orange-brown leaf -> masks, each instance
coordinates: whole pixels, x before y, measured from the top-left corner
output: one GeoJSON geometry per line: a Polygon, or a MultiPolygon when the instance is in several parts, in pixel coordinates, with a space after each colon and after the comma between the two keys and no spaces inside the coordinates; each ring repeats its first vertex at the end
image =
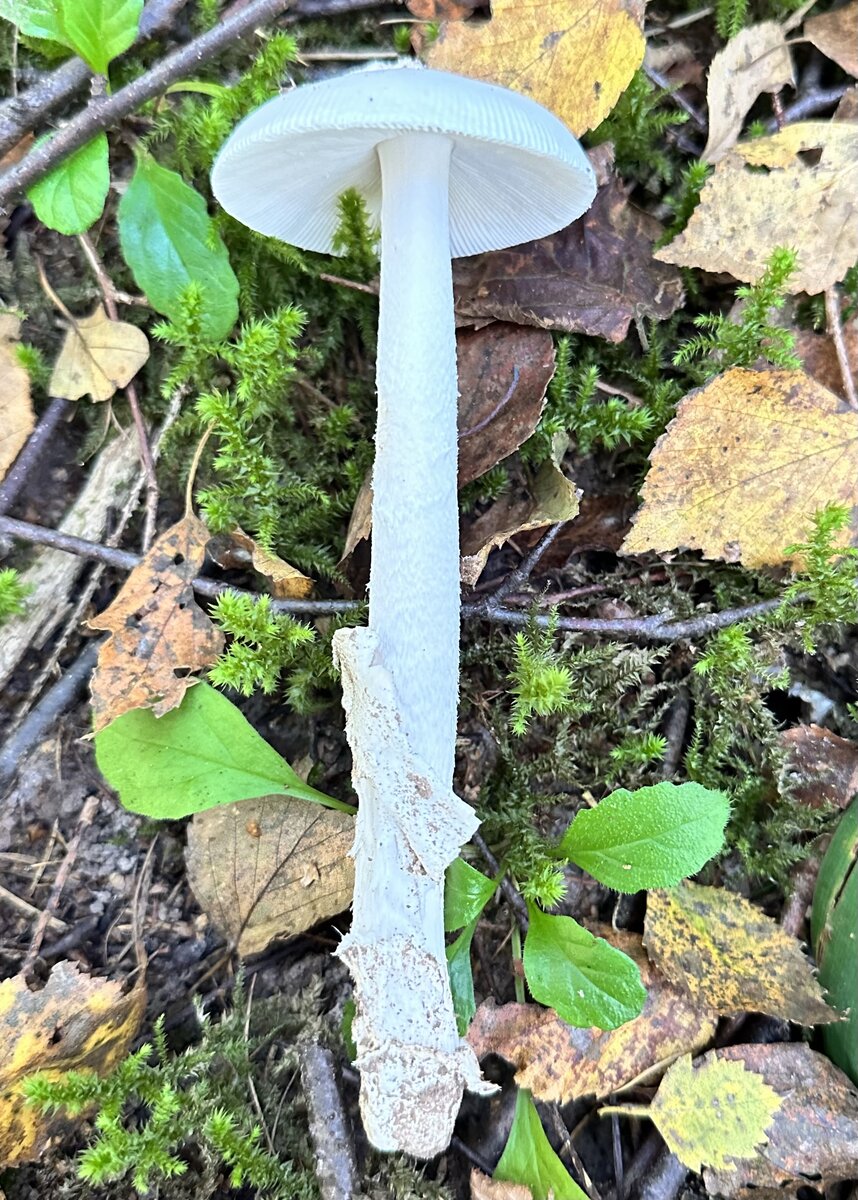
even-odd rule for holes
{"type": "Polygon", "coordinates": [[[169,528],[153,545],[141,563],[133,570],[111,606],[89,624],[110,633],[99,654],[98,665],[92,681],[92,697],[95,731],[102,729],[121,714],[136,708],[151,708],[158,717],[178,706],[189,687],[196,681],[190,673],[211,665],[222,649],[224,637],[194,600],[192,582],[201,568],[210,534],[203,522],[191,514],[169,528]]]}
{"type": "Polygon", "coordinates": [[[0,419],[2,423],[0,430],[0,481],[15,461],[33,428],[35,418],[30,396],[30,382],[28,373],[20,364],[15,355],[15,347],[20,329],[20,320],[9,313],[0,315],[0,419]]]}

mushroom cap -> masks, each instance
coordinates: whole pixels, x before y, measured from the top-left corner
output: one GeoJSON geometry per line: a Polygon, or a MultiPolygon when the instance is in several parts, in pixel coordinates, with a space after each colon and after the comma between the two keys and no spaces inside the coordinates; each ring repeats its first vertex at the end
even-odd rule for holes
{"type": "Polygon", "coordinates": [[[338,196],[351,187],[361,192],[372,220],[379,224],[381,209],[381,177],[376,145],[406,132],[438,132],[453,139],[449,182],[451,257],[465,256],[526,242],[564,228],[588,208],[597,190],[593,171],[579,142],[556,116],[531,99],[505,88],[423,67],[410,69],[362,68],[286,92],[262,105],[239,124],[218,155],[212,174],[213,193],[229,213],[254,230],[305,249],[331,253],[339,221],[338,196]]]}

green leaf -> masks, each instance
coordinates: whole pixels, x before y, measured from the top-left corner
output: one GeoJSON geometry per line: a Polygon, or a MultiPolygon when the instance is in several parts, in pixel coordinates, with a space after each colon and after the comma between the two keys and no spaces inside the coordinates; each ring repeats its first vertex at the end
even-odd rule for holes
{"type": "Polygon", "coordinates": [[[133,710],[121,716],[95,736],[96,758],[100,770],[127,809],[158,819],[178,819],[217,805],[273,794],[285,794],[352,813],[353,808],[320,792],[303,782],[286,761],[267,744],[226,697],[203,683],[190,688],[180,707],[159,718],[146,709],[133,710]]]}
{"type": "Polygon", "coordinates": [[[62,0],[0,0],[0,17],[14,24],[25,36],[66,43],[63,27],[61,12],[62,0]]]}
{"type": "Polygon", "coordinates": [[[59,0],[62,14],[63,41],[78,53],[97,74],[106,74],[109,62],[128,49],[136,39],[143,0],[59,0]]]}
{"type": "Polygon", "coordinates": [[[552,1193],[555,1200],[587,1200],[586,1195],[570,1176],[564,1165],[549,1143],[530,1093],[527,1089],[520,1089],[517,1094],[514,1118],[506,1146],[494,1172],[492,1179],[522,1184],[530,1188],[534,1200],[548,1200],[552,1193]]]}
{"type": "Polygon", "coordinates": [[[850,1012],[848,1019],[824,1027],[821,1034],[826,1055],[858,1084],[858,1005],[855,1000],[855,982],[858,977],[858,940],[854,934],[858,925],[858,800],[853,800],[841,819],[821,864],[813,902],[811,929],[816,960],[819,967],[819,982],[827,990],[827,1003],[850,1012]]]}
{"type": "Polygon", "coordinates": [[[460,928],[476,920],[496,889],[497,883],[472,867],[461,858],[457,858],[448,867],[445,878],[444,909],[444,928],[449,932],[460,928]]]}
{"type": "Polygon", "coordinates": [[[98,133],[96,137],[66,159],[26,192],[37,216],[46,226],[68,235],[83,233],[101,216],[109,189],[108,141],[105,133],[98,133]]]}
{"type": "Polygon", "coordinates": [[[533,902],[528,902],[529,926],[524,946],[523,959],[525,978],[534,999],[558,1012],[560,1018],[575,1027],[613,1029],[635,1018],[642,1010],[646,997],[637,965],[627,956],[603,939],[597,938],[568,917],[545,914],[533,902]]]}
{"type": "Polygon", "coordinates": [[[725,828],[730,812],[729,800],[723,793],[707,789],[696,783],[675,784],[663,782],[631,792],[621,789],[604,798],[595,808],[578,812],[558,847],[558,854],[573,861],[606,886],[625,892],[674,886],[687,876],[695,874],[723,845],[725,828]]]}
{"type": "Polygon", "coordinates": [[[226,248],[214,229],[203,198],[176,173],[159,166],[149,154],[141,154],[134,175],[118,209],[120,239],[124,256],[137,282],[157,311],[175,320],[182,318],[182,295],[191,283],[198,285],[202,300],[200,315],[201,332],[205,338],[220,340],[229,334],[238,317],[238,282],[230,265],[226,248]]]}
{"type": "Polygon", "coordinates": [[[464,1036],[476,1012],[476,1006],[470,956],[471,944],[478,918],[475,918],[462,932],[456,940],[446,948],[448,972],[459,1035],[464,1036]]]}

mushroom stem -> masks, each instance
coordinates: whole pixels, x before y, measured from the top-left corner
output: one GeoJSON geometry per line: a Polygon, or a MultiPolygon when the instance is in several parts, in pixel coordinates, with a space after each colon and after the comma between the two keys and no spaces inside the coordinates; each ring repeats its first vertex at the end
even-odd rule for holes
{"type": "Polygon", "coordinates": [[[372,547],[369,626],[373,629],[400,702],[403,725],[415,753],[448,785],[452,782],[459,678],[460,594],[457,489],[457,376],[448,203],[451,139],[438,133],[417,132],[398,135],[377,146],[382,178],[380,306],[377,363],[378,412],[373,480],[372,547]]]}

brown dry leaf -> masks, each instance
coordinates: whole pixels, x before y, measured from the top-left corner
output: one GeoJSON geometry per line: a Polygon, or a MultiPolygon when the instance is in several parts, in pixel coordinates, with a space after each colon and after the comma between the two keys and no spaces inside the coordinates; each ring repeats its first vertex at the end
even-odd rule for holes
{"type": "Polygon", "coordinates": [[[461,578],[466,585],[473,586],[481,575],[491,550],[502,545],[515,535],[552,524],[573,519],[579,509],[579,492],[574,483],[565,476],[556,461],[548,461],[541,467],[534,480],[528,496],[513,495],[496,501],[483,514],[462,530],[461,541],[461,578]]]}
{"type": "Polygon", "coordinates": [[[754,1159],[737,1163],[735,1171],[703,1171],[708,1194],[739,1200],[767,1200],[772,1195],[785,1197],[809,1186],[822,1193],[841,1180],[853,1180],[858,1159],[858,1091],[831,1061],[800,1042],[763,1045],[739,1045],[712,1052],[704,1057],[741,1063],[759,1075],[783,1100],[767,1132],[767,1140],[754,1159]]]}
{"type": "MultiPolygon", "coordinates": [[[[270,581],[270,594],[277,599],[304,599],[310,595],[314,586],[314,581],[276,555],[265,550],[251,537],[238,527],[229,537],[230,547],[226,554],[233,553],[232,566],[251,566],[270,581]]],[[[224,558],[223,553],[217,560],[221,566],[226,566],[230,559],[224,558]]]]}
{"type": "Polygon", "coordinates": [[[49,394],[75,401],[88,392],[94,401],[105,401],[111,398],[119,387],[125,387],[149,357],[149,342],[144,332],[132,324],[109,320],[102,305],[98,305],[91,316],[77,319],[69,326],[48,386],[49,394]]]}
{"type": "Polygon", "coordinates": [[[835,734],[826,728],[812,724],[793,728],[781,733],[781,743],[786,752],[782,783],[789,785],[789,795],[812,809],[834,804],[844,810],[858,790],[858,744],[835,734]]]}
{"type": "MultiPolygon", "coordinates": [[[[827,334],[818,334],[808,330],[795,330],[796,352],[803,362],[805,371],[824,386],[837,395],[846,398],[843,375],[832,338],[827,334]]],[[[853,318],[843,324],[843,338],[847,359],[850,364],[853,377],[858,379],[858,319],[853,318]]]]}
{"type": "Polygon", "coordinates": [[[665,977],[693,1001],[721,1015],[747,1011],[769,1014],[807,1026],[839,1020],[841,1015],[825,1003],[822,992],[799,942],[742,897],[720,888],[705,887],[686,882],[674,889],[653,891],[649,894],[643,942],[650,958],[665,977]]]}
{"type": "Polygon", "coordinates": [[[613,176],[601,187],[589,211],[565,229],[549,237],[514,248],[454,260],[453,269],[456,312],[459,317],[491,318],[600,337],[617,344],[625,338],[631,320],[646,315],[660,321],[666,319],[682,304],[683,292],[680,274],[653,261],[652,246],[663,230],[657,220],[630,205],[623,184],[613,176]]]}
{"type": "Polygon", "coordinates": [[[461,20],[471,15],[475,8],[479,6],[481,0],[471,0],[465,3],[461,3],[456,0],[406,0],[406,6],[412,15],[420,21],[439,22],[437,21],[461,20]]]}
{"type": "Polygon", "coordinates": [[[532,1200],[532,1192],[526,1185],[492,1179],[475,1168],[471,1170],[470,1182],[471,1200],[532,1200]]]}
{"type": "Polygon", "coordinates": [[[73,964],[63,962],[55,966],[43,990],[31,992],[21,974],[0,983],[0,1043],[4,1050],[0,1066],[0,1167],[35,1160],[53,1134],[68,1123],[43,1115],[25,1103],[17,1088],[24,1077],[44,1070],[55,1076],[70,1070],[90,1070],[102,1075],[107,1073],[129,1052],[146,1008],[146,988],[141,982],[125,994],[120,983],[85,975],[73,964]]]}
{"type": "Polygon", "coordinates": [[[703,161],[713,163],[719,161],[737,141],[748,113],[760,94],[778,92],[784,85],[794,85],[792,61],[783,29],[777,22],[767,21],[744,28],[714,57],[709,71],[707,93],[709,132],[707,144],[702,156],[703,161]]]}
{"type": "Polygon", "coordinates": [[[285,796],[275,795],[218,806],[196,814],[188,827],[186,861],[189,881],[200,905],[217,927],[235,943],[243,958],[263,951],[273,939],[291,937],[345,910],[351,902],[354,882],[354,864],[349,854],[354,838],[354,819],[347,814],[285,796]]]}
{"type": "Polygon", "coordinates": [[[598,124],[611,112],[643,60],[645,45],[642,32],[643,4],[636,0],[532,0],[526,5],[517,0],[493,0],[491,21],[446,22],[426,55],[429,66],[502,85],[529,96],[557,114],[578,137],[598,124]]]}
{"type": "Polygon", "coordinates": [[[553,1011],[529,1004],[508,1003],[498,1008],[491,999],[481,1004],[466,1036],[479,1058],[495,1052],[516,1066],[516,1084],[531,1091],[539,1101],[564,1103],[587,1096],[601,1098],[615,1092],[646,1072],[651,1081],[653,1067],[664,1067],[677,1056],[701,1051],[714,1037],[717,1018],[689,1002],[686,996],[663,979],[648,960],[639,935],[611,932],[611,942],[637,962],[648,997],[640,1016],[615,1030],[573,1028],[562,1021],[553,1011]]]}
{"type": "Polygon", "coordinates": [[[35,418],[30,396],[30,385],[29,374],[16,358],[15,347],[20,331],[20,320],[11,313],[0,313],[0,426],[0,481],[14,462],[33,429],[35,418]]]}
{"type": "Polygon", "coordinates": [[[858,122],[799,122],[772,136],[737,145],[717,166],[701,192],[700,201],[683,232],[669,245],[654,253],[658,261],[715,272],[724,271],[745,282],[756,282],[763,273],[774,249],[788,246],[798,251],[797,268],[786,283],[787,292],[816,294],[839,282],[858,257],[858,122]],[[808,164],[798,156],[805,151],[822,149],[818,163],[808,164]]]}
{"type": "Polygon", "coordinates": [[[189,514],[161,535],[129,577],[108,609],[89,622],[90,627],[112,633],[101,648],[91,687],[94,724],[96,733],[125,712],[138,708],[151,708],[157,717],[177,707],[195,679],[189,674],[213,663],[223,647],[223,636],[194,600],[192,583],[203,563],[209,531],[199,518],[189,514]]]}
{"type": "Polygon", "coordinates": [[[803,35],[823,54],[837,63],[848,74],[858,78],[858,0],[852,1],[832,11],[811,17],[804,22],[803,35]]]}
{"type": "Polygon", "coordinates": [[[622,547],[622,553],[666,552],[681,548],[701,549],[705,556],[756,567],[785,562],[784,547],[804,540],[810,531],[810,514],[828,504],[842,504],[858,513],[858,413],[802,371],[761,371],[733,368],[686,396],[650,456],[651,465],[642,490],[643,504],[622,547]]]}

